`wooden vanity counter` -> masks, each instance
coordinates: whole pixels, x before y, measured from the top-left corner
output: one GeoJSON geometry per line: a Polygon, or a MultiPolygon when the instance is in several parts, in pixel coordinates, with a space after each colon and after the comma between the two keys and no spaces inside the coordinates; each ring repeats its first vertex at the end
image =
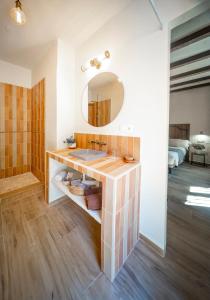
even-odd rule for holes
{"type": "Polygon", "coordinates": [[[69,154],[72,152],[78,150],[80,150],[80,148],[76,148],[78,149],[65,149],[54,151],[53,152],[49,151],[47,152],[51,158],[53,158],[57,160],[58,161],[65,161],[65,163],[69,165],[68,166],[73,168],[81,172],[82,173],[91,173],[91,172],[99,174],[110,178],[115,179],[122,176],[126,173],[132,171],[130,170],[134,169],[141,164],[137,161],[138,162],[128,163],[124,162],[122,158],[117,157],[115,158],[109,155],[105,157],[96,160],[90,161],[85,161],[74,157],[69,154]]]}
{"type": "Polygon", "coordinates": [[[75,150],[65,149],[56,151],[46,151],[46,158],[45,187],[45,197],[49,204],[63,195],[60,192],[53,184],[52,179],[60,167],[65,166],[72,168],[81,172],[102,182],[102,209],[100,213],[101,233],[101,269],[112,282],[128,256],[138,241],[139,229],[140,186],[140,162],[130,163],[126,163],[120,158],[114,158],[110,156],[105,157],[92,161],[86,161],[70,156],[69,153],[75,150]]]}

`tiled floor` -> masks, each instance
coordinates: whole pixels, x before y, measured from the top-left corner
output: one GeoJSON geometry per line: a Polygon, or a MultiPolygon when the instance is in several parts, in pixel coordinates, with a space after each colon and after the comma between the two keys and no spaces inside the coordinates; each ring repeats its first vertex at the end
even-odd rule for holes
{"type": "Polygon", "coordinates": [[[39,181],[31,172],[27,172],[27,173],[22,174],[6,178],[0,179],[0,197],[5,194],[11,192],[24,188],[24,187],[38,183],[39,183],[39,181]]]}
{"type": "Polygon", "coordinates": [[[11,195],[2,197],[0,201],[0,300],[84,300],[83,295],[96,278],[101,274],[100,267],[100,225],[91,218],[86,212],[76,205],[65,196],[62,200],[53,205],[48,206],[44,200],[44,190],[42,185],[40,184],[22,189],[21,191],[11,195]]]}
{"type": "Polygon", "coordinates": [[[210,169],[183,164],[173,171],[173,174],[169,176],[168,203],[168,233],[166,258],[162,258],[153,252],[140,240],[113,283],[110,282],[100,270],[100,225],[81,209],[66,197],[52,206],[48,206],[44,200],[44,192],[41,184],[27,188],[9,196],[1,197],[0,206],[0,299],[5,300],[123,300],[169,300],[205,300],[210,299],[210,208],[190,205],[186,205],[186,196],[192,196],[209,198],[210,169]]]}

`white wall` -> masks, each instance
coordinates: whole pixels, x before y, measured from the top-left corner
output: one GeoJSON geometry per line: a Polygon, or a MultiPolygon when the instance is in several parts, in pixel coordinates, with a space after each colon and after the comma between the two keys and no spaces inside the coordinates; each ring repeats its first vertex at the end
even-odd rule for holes
{"type": "Polygon", "coordinates": [[[37,66],[33,69],[32,74],[32,87],[36,84],[45,77],[45,141],[46,149],[49,150],[56,149],[57,145],[57,81],[56,83],[57,77],[57,42],[55,42],[50,49],[47,54],[37,66]]]}
{"type": "MultiPolygon", "coordinates": [[[[198,142],[199,137],[196,135],[199,135],[200,131],[204,131],[207,136],[205,140],[208,143],[210,143],[210,86],[205,87],[183,91],[171,93],[170,98],[170,124],[189,123],[190,125],[190,138],[192,142],[198,142]]],[[[210,152],[207,159],[210,164],[210,152]]]]}
{"type": "Polygon", "coordinates": [[[168,120],[168,96],[167,92],[168,80],[168,31],[158,31],[158,24],[147,1],[134,1],[133,4],[109,22],[95,34],[84,44],[77,49],[76,80],[77,95],[76,102],[76,131],[83,132],[128,135],[126,131],[123,132],[119,129],[125,124],[133,124],[135,130],[129,134],[141,137],[141,161],[142,167],[140,232],[146,236],[163,249],[165,248],[166,230],[166,205],[167,183],[167,142],[168,120]],[[97,72],[93,69],[83,74],[80,70],[80,65],[85,63],[89,59],[102,52],[107,49],[111,51],[111,59],[102,70],[107,70],[114,73],[121,78],[125,88],[125,96],[124,105],[120,114],[110,125],[100,128],[95,128],[87,124],[84,120],[81,111],[81,100],[82,92],[89,79],[93,77],[97,72]]]}
{"type": "Polygon", "coordinates": [[[64,146],[63,141],[74,133],[75,117],[75,51],[73,47],[63,40],[58,39],[57,64],[57,148],[63,148],[64,146]]]}
{"type": "Polygon", "coordinates": [[[51,150],[65,147],[64,146],[63,141],[74,132],[75,116],[75,88],[74,84],[75,76],[75,58],[74,49],[69,44],[60,39],[54,42],[47,54],[37,66],[32,71],[32,87],[45,77],[45,94],[46,98],[45,105],[45,122],[46,130],[45,139],[46,149],[51,150]]]}
{"type": "Polygon", "coordinates": [[[12,64],[4,61],[0,60],[0,82],[10,84],[27,88],[30,88],[31,86],[31,70],[12,64]]]}
{"type": "Polygon", "coordinates": [[[170,99],[170,124],[183,123],[190,123],[190,132],[191,138],[193,141],[194,136],[199,134],[200,131],[204,131],[208,135],[210,135],[210,86],[205,87],[172,93],[171,92],[170,99]]]}

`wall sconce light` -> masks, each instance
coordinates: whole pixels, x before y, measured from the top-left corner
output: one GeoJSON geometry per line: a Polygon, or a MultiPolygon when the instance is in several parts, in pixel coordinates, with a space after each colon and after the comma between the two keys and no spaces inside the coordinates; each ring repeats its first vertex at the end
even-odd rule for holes
{"type": "Polygon", "coordinates": [[[197,136],[197,142],[200,143],[205,143],[207,137],[205,132],[204,131],[200,131],[200,132],[197,136]]]}
{"type": "Polygon", "coordinates": [[[95,67],[96,69],[100,69],[100,68],[102,64],[103,60],[111,58],[110,57],[110,52],[107,50],[106,50],[101,58],[96,57],[96,58],[91,59],[87,65],[86,66],[82,65],[81,67],[81,71],[83,72],[87,71],[90,67],[95,67]]]}

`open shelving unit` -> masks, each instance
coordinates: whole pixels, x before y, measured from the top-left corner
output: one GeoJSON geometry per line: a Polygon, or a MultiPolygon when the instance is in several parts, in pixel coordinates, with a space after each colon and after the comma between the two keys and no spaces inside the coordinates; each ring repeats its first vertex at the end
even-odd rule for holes
{"type": "Polygon", "coordinates": [[[68,186],[66,186],[61,182],[63,181],[57,181],[54,179],[52,179],[52,183],[61,191],[66,195],[73,201],[83,209],[92,217],[99,223],[101,224],[101,210],[88,210],[86,205],[85,198],[84,196],[81,196],[73,194],[69,191],[68,186]]]}

